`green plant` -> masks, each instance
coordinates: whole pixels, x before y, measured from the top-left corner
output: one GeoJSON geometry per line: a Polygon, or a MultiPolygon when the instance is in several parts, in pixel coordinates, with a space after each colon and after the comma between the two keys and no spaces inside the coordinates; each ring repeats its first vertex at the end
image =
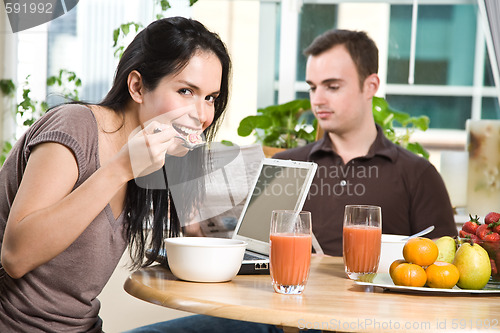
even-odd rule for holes
{"type": "MultiPolygon", "coordinates": [[[[0,80],[0,90],[4,96],[10,99],[12,99],[15,97],[16,87],[13,81],[9,79],[4,79],[0,80]]],[[[8,154],[12,148],[12,144],[10,141],[6,140],[2,142],[0,154],[0,166],[2,166],[8,154]]]]}
{"type": "MultiPolygon", "coordinates": [[[[14,117],[19,125],[24,126],[30,126],[48,110],[48,103],[45,101],[39,101],[31,98],[30,94],[31,90],[29,80],[31,75],[28,75],[25,80],[22,86],[22,98],[20,102],[15,105],[14,117]]],[[[81,79],[73,72],[61,68],[58,75],[48,77],[46,82],[48,87],[59,87],[57,94],[69,100],[79,100],[79,89],[81,86],[81,79]]],[[[15,100],[15,95],[17,88],[13,81],[9,79],[2,79],[0,82],[0,90],[5,97],[15,100]]],[[[2,166],[16,139],[15,137],[10,140],[6,140],[2,143],[2,147],[0,153],[0,166],[2,166]]]]}
{"type": "MultiPolygon", "coordinates": [[[[134,29],[136,33],[142,28],[143,28],[143,24],[138,22],[130,22],[119,25],[119,27],[113,30],[113,39],[114,57],[121,58],[125,48],[125,41],[127,37],[130,32],[131,28],[134,29]]],[[[160,12],[156,15],[156,19],[160,19],[164,17],[164,14],[171,6],[168,0],[155,0],[155,5],[160,7],[160,12]]],[[[193,6],[198,0],[189,0],[189,6],[193,6]]]]}
{"type": "Polygon", "coordinates": [[[0,80],[0,90],[4,96],[13,97],[15,93],[16,88],[14,82],[11,80],[7,79],[4,79],[0,80]]]}
{"type": "Polygon", "coordinates": [[[403,147],[410,151],[427,159],[429,158],[429,153],[417,142],[410,142],[411,135],[412,135],[416,129],[424,131],[428,129],[430,121],[427,116],[413,117],[410,114],[393,109],[384,98],[378,97],[373,97],[373,114],[376,123],[380,125],[383,130],[386,137],[394,143],[403,147]],[[398,133],[395,128],[395,123],[403,129],[403,133],[398,133]]]}
{"type": "MultiPolygon", "coordinates": [[[[39,101],[32,99],[30,95],[31,91],[29,80],[30,75],[28,75],[25,80],[22,87],[22,100],[15,107],[14,116],[18,124],[25,126],[30,126],[42,115],[47,111],[48,105],[46,101],[39,101]]],[[[53,86],[58,88],[56,94],[61,96],[68,100],[79,101],[79,90],[82,84],[81,80],[74,72],[63,69],[60,69],[58,74],[47,78],[47,86],[53,86]]],[[[121,57],[125,47],[122,45],[132,29],[137,33],[143,26],[141,23],[131,22],[122,24],[113,31],[113,43],[114,53],[116,57],[121,57]]],[[[0,90],[4,96],[14,100],[17,88],[13,81],[9,79],[2,79],[0,82],[0,90]]],[[[2,165],[16,138],[12,138],[12,142],[7,140],[2,143],[0,154],[0,166],[2,165]]],[[[157,20],[165,16],[163,14],[171,7],[169,0],[155,0],[155,5],[160,7],[160,13],[156,15],[157,20]]],[[[189,0],[189,5],[192,6],[199,0],[189,0]]]]}
{"type": "Polygon", "coordinates": [[[66,99],[77,101],[79,100],[79,90],[82,84],[81,79],[77,76],[75,72],[69,71],[65,69],[60,69],[58,75],[52,76],[47,79],[47,86],[54,86],[59,87],[58,95],[60,95],[66,99]]]}
{"type": "Polygon", "coordinates": [[[121,58],[125,48],[124,41],[128,35],[131,27],[134,28],[136,33],[144,26],[140,23],[132,22],[122,24],[113,31],[113,48],[115,48],[114,57],[121,58]]]}
{"type": "Polygon", "coordinates": [[[46,101],[39,101],[35,100],[30,97],[31,90],[29,85],[29,81],[30,75],[28,75],[25,80],[23,84],[22,91],[22,100],[17,104],[16,109],[16,120],[23,126],[29,126],[33,124],[39,117],[45,113],[48,108],[48,105],[46,101]]]}
{"type": "MultiPolygon", "coordinates": [[[[313,117],[309,100],[296,100],[280,105],[272,105],[257,111],[257,115],[245,117],[240,123],[238,129],[238,135],[245,137],[254,132],[256,137],[256,141],[267,146],[282,148],[292,148],[305,143],[313,142],[316,137],[317,121],[307,117],[313,117]]],[[[391,108],[385,99],[380,97],[373,97],[373,114],[376,123],[380,125],[388,139],[414,153],[428,159],[429,153],[417,142],[411,142],[410,139],[415,130],[427,130],[430,122],[428,116],[413,117],[406,113],[391,108]],[[403,128],[403,132],[396,130],[395,126],[403,128]]]]}
{"type": "MultiPolygon", "coordinates": [[[[31,91],[29,83],[30,74],[28,75],[23,85],[22,100],[18,105],[17,103],[16,113],[20,119],[20,123],[24,126],[30,126],[48,110],[49,106],[46,101],[38,101],[31,98],[30,95],[31,91]]],[[[81,86],[81,80],[74,72],[63,69],[61,69],[57,75],[48,77],[46,83],[48,87],[60,87],[56,94],[61,96],[68,100],[79,101],[79,89],[81,86]]]]}
{"type": "Polygon", "coordinates": [[[272,105],[258,110],[256,115],[248,116],[241,120],[238,129],[238,135],[245,137],[251,134],[255,130],[257,141],[267,146],[282,148],[293,148],[314,141],[316,136],[316,121],[310,109],[310,102],[306,99],[301,99],[278,105],[272,105]]]}
{"type": "Polygon", "coordinates": [[[6,158],[7,158],[8,154],[12,148],[12,143],[9,141],[5,141],[2,146],[2,150],[0,154],[0,165],[1,167],[4,163],[6,158]]]}

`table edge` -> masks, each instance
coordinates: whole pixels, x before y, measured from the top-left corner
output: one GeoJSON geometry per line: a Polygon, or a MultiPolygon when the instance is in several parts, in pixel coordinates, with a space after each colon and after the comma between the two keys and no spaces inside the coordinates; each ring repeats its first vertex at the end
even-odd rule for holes
{"type": "Polygon", "coordinates": [[[294,327],[298,327],[300,317],[301,313],[288,310],[273,310],[277,315],[272,315],[275,319],[268,317],[264,318],[260,317],[260,320],[255,320],[255,316],[242,315],[242,313],[253,313],[257,310],[260,314],[263,310],[254,306],[231,305],[188,297],[174,293],[169,297],[160,297],[154,291],[155,289],[144,285],[134,280],[129,276],[124,284],[124,290],[132,296],[150,303],[172,309],[179,310],[191,313],[244,321],[263,323],[280,326],[294,327]],[[279,316],[280,320],[276,320],[279,316]]]}

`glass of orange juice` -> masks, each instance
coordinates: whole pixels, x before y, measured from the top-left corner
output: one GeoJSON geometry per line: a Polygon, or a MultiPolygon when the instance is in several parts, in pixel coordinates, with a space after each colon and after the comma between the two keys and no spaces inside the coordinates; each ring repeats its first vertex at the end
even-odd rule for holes
{"type": "Polygon", "coordinates": [[[381,250],[382,222],[381,209],[379,206],[363,205],[346,205],[345,209],[343,227],[343,255],[345,270],[348,277],[355,280],[365,275],[377,272],[381,250]]]}
{"type": "Polygon", "coordinates": [[[311,213],[306,211],[280,210],[274,210],[272,213],[270,235],[270,272],[272,280],[272,284],[275,291],[282,294],[301,294],[305,287],[308,278],[310,265],[312,244],[311,231],[311,213]]]}

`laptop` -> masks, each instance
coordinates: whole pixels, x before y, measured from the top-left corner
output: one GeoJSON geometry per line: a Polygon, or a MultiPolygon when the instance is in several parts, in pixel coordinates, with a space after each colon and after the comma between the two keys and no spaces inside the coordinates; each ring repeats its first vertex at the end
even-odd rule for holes
{"type": "MultiPolygon", "coordinates": [[[[269,246],[270,224],[272,211],[277,209],[301,211],[313,180],[317,167],[316,163],[299,161],[263,158],[258,169],[249,194],[246,198],[244,205],[231,238],[247,242],[247,250],[238,274],[269,274],[269,246]]],[[[159,258],[155,259],[168,268],[167,254],[160,250],[159,258]]]]}
{"type": "Polygon", "coordinates": [[[264,158],[261,164],[251,191],[247,198],[235,229],[232,238],[247,242],[247,248],[239,274],[269,274],[269,246],[270,224],[272,211],[277,209],[301,211],[317,168],[317,164],[312,162],[305,162],[264,158]]]}

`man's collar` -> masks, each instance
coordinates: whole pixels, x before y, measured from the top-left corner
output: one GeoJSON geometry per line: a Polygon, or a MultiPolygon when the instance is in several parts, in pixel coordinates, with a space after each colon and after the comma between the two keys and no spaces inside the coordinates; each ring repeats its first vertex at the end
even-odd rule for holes
{"type": "Polygon", "coordinates": [[[385,156],[393,162],[397,159],[398,151],[396,145],[389,140],[385,135],[382,128],[377,124],[376,125],[377,131],[377,135],[375,140],[371,146],[366,156],[367,158],[371,158],[376,155],[385,156]]]}
{"type": "MultiPolygon", "coordinates": [[[[391,160],[393,163],[397,157],[397,147],[390,140],[386,138],[381,127],[376,123],[377,135],[368,152],[365,156],[367,158],[371,158],[375,156],[375,155],[384,156],[391,160]]],[[[312,148],[309,154],[309,157],[321,151],[331,153],[337,154],[332,148],[332,143],[327,131],[325,132],[324,137],[314,143],[312,148]]]]}

